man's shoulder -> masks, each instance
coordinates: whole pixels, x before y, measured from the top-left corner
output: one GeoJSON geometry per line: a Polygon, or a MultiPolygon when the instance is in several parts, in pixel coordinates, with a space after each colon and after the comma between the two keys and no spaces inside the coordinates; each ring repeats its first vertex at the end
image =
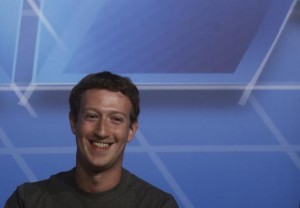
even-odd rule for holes
{"type": "Polygon", "coordinates": [[[63,201],[65,193],[70,189],[72,189],[68,181],[71,174],[72,176],[72,171],[68,171],[66,172],[62,172],[54,175],[47,179],[34,182],[27,182],[17,187],[17,190],[11,195],[7,201],[5,206],[6,208],[27,207],[33,207],[37,208],[42,207],[56,207],[66,207],[64,206],[57,206],[57,203],[62,204],[60,200],[63,201]],[[50,206],[54,204],[55,206],[50,206]]]}
{"type": "Polygon", "coordinates": [[[49,177],[49,178],[33,182],[27,182],[17,187],[17,191],[22,195],[32,195],[48,193],[51,194],[51,193],[56,191],[56,187],[58,187],[59,185],[60,189],[63,185],[64,184],[68,184],[70,179],[70,177],[69,177],[72,173],[73,169],[69,171],[56,173],[56,174],[49,177]]]}

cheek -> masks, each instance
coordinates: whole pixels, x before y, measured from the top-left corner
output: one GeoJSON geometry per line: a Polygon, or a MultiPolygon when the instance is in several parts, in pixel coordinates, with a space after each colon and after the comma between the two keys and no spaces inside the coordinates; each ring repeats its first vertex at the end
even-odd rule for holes
{"type": "Polygon", "coordinates": [[[83,136],[88,134],[92,134],[90,133],[93,132],[95,127],[93,126],[95,125],[92,125],[86,122],[82,121],[83,122],[78,122],[76,129],[76,133],[77,135],[81,135],[83,136]]]}
{"type": "Polygon", "coordinates": [[[115,129],[113,132],[113,136],[120,142],[126,143],[128,139],[129,133],[128,129],[124,128],[120,128],[122,129],[115,129]]]}
{"type": "Polygon", "coordinates": [[[82,125],[81,127],[76,129],[75,134],[77,144],[80,144],[81,146],[85,144],[84,143],[88,141],[88,137],[89,138],[92,136],[91,131],[86,128],[82,128],[84,127],[82,125]]]}

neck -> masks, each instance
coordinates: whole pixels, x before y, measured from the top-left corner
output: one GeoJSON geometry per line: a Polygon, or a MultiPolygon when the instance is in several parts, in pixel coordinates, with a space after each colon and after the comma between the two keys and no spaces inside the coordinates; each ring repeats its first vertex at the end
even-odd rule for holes
{"type": "Polygon", "coordinates": [[[83,166],[77,164],[76,168],[75,177],[77,183],[80,189],[90,193],[97,193],[107,191],[113,188],[118,185],[121,179],[122,167],[121,167],[116,170],[111,170],[99,171],[99,172],[87,170],[87,168],[81,167],[83,166]]]}

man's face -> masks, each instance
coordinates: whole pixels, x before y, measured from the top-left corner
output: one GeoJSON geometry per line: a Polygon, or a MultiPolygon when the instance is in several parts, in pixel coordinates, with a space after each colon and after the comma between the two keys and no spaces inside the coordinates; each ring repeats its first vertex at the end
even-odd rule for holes
{"type": "Polygon", "coordinates": [[[94,171],[102,171],[111,168],[120,168],[122,165],[122,159],[127,142],[132,140],[139,124],[135,123],[130,125],[131,102],[127,97],[120,92],[114,92],[106,90],[96,89],[92,89],[85,92],[82,97],[77,121],[70,113],[70,120],[72,131],[76,137],[77,147],[77,164],[94,171]]]}

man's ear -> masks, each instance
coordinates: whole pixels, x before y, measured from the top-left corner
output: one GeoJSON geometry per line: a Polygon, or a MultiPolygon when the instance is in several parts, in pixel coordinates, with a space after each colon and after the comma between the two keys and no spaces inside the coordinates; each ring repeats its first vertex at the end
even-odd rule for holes
{"type": "Polygon", "coordinates": [[[69,120],[71,129],[73,134],[76,134],[76,122],[77,124],[75,116],[70,112],[69,113],[69,120]]]}
{"type": "Polygon", "coordinates": [[[138,122],[134,122],[134,123],[130,125],[129,129],[129,133],[127,141],[128,142],[132,141],[132,140],[134,137],[138,129],[138,122]]]}

